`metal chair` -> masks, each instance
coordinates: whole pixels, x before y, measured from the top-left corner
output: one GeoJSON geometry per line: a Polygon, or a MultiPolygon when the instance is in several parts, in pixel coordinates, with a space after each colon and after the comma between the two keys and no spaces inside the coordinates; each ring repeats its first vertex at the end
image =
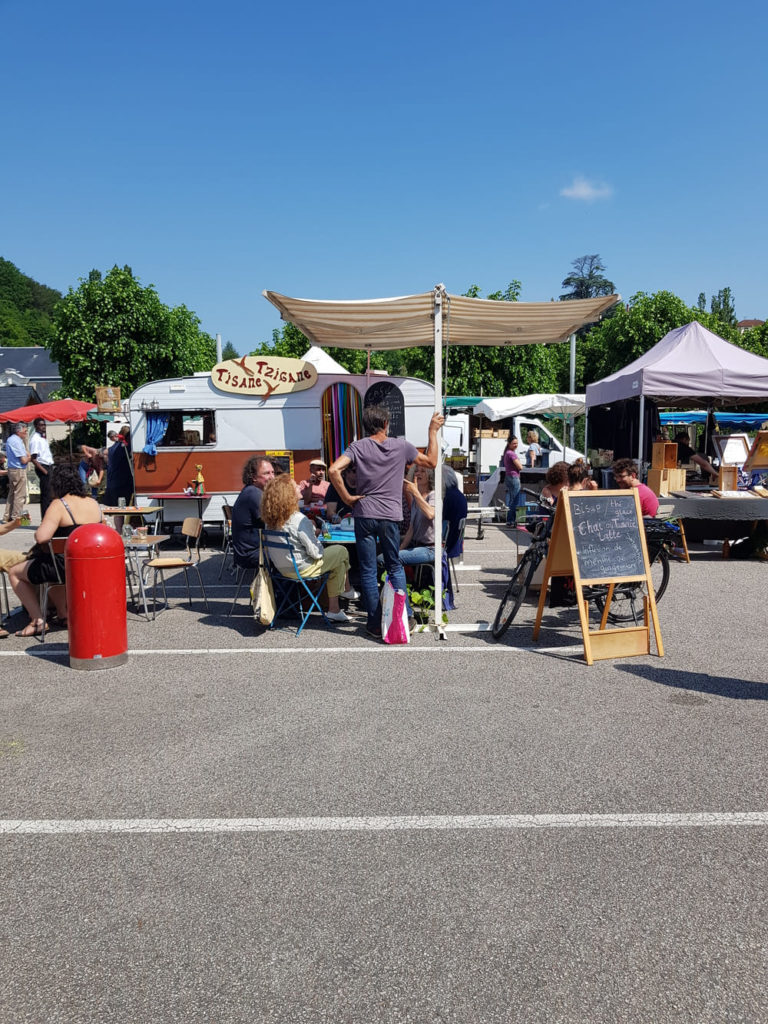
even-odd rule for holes
{"type": "Polygon", "coordinates": [[[452,574],[454,584],[454,588],[457,593],[459,592],[459,587],[455,562],[456,556],[463,563],[463,550],[465,529],[468,518],[464,517],[459,520],[458,527],[458,532],[454,548],[454,555],[451,555],[446,552],[450,570],[452,574]]]}
{"type": "Polygon", "coordinates": [[[232,507],[226,502],[222,504],[223,520],[223,557],[219,573],[217,578],[220,582],[225,569],[228,557],[233,558],[232,543],[232,507]]]}
{"type": "Polygon", "coordinates": [[[200,556],[199,547],[203,526],[202,519],[190,517],[183,520],[181,531],[186,538],[186,557],[157,557],[147,560],[144,567],[145,571],[153,569],[153,620],[156,616],[156,595],[157,577],[159,572],[163,592],[164,602],[167,608],[168,602],[164,574],[166,570],[183,569],[189,604],[192,608],[191,593],[189,583],[189,573],[191,569],[197,573],[200,589],[204,600],[206,611],[210,611],[200,571],[200,556]]]}
{"type": "Polygon", "coordinates": [[[3,598],[2,603],[4,604],[5,610],[4,614],[0,615],[0,622],[3,622],[10,617],[10,612],[9,599],[7,587],[7,570],[0,568],[0,583],[2,583],[3,598]]]}
{"type": "Polygon", "coordinates": [[[270,556],[268,562],[276,603],[276,613],[270,628],[275,628],[275,624],[280,615],[295,611],[301,619],[296,635],[300,635],[311,613],[315,610],[320,613],[326,625],[331,626],[319,601],[325,590],[330,574],[326,573],[307,578],[301,576],[297,564],[294,550],[288,535],[284,531],[264,530],[262,536],[268,555],[276,551],[283,551],[289,554],[295,575],[285,576],[274,565],[270,556]],[[312,585],[317,586],[317,590],[313,592],[312,585]]]}
{"type": "Polygon", "coordinates": [[[42,627],[40,635],[40,642],[44,644],[47,627],[47,611],[49,591],[54,587],[65,585],[60,558],[63,558],[67,538],[54,538],[47,542],[56,577],[55,581],[47,582],[40,585],[41,595],[40,599],[42,620],[42,627]]]}
{"type": "Polygon", "coordinates": [[[231,617],[238,602],[243,584],[250,574],[252,578],[258,571],[258,567],[244,566],[237,565],[233,567],[236,574],[236,589],[234,598],[227,617],[231,617]]]}

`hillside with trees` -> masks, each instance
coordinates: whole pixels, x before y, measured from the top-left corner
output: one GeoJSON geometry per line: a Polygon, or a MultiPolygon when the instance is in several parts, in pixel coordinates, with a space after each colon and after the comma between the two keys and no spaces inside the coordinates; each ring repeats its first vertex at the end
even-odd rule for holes
{"type": "Polygon", "coordinates": [[[24,274],[10,261],[0,257],[0,345],[12,347],[37,346],[47,347],[53,335],[52,318],[53,309],[62,296],[60,292],[41,284],[24,274]]]}

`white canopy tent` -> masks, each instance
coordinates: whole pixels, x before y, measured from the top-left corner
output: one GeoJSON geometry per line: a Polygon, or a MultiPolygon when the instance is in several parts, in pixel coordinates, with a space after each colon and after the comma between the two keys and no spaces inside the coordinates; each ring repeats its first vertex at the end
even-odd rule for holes
{"type": "Polygon", "coordinates": [[[301,357],[303,361],[309,362],[316,367],[318,373],[347,374],[350,372],[336,361],[325,351],[317,346],[312,345],[305,354],[301,357]]]}
{"type": "MultiPolygon", "coordinates": [[[[366,351],[399,349],[426,345],[434,347],[435,412],[441,412],[443,386],[442,358],[444,344],[497,346],[564,342],[582,326],[596,321],[621,298],[617,294],[600,298],[543,303],[510,303],[450,295],[441,284],[428,293],[391,298],[354,301],[330,301],[293,298],[266,289],[262,294],[280,310],[282,318],[298,327],[315,346],[343,347],[366,351]]],[[[440,545],[435,545],[435,622],[438,635],[443,636],[440,545]]],[[[439,460],[435,473],[435,537],[442,536],[442,472],[439,460]]]]}
{"type": "Polygon", "coordinates": [[[535,394],[525,396],[485,399],[473,407],[473,414],[483,416],[492,421],[496,421],[514,416],[558,415],[567,416],[584,414],[586,407],[586,397],[581,394],[535,394]]]}

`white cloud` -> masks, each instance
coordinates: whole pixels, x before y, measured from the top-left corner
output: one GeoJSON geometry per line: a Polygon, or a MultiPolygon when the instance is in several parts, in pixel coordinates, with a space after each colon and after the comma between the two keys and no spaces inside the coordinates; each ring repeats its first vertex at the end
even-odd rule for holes
{"type": "Polygon", "coordinates": [[[590,202],[600,199],[605,199],[613,196],[613,188],[604,182],[592,182],[581,176],[576,176],[573,181],[572,184],[560,190],[560,195],[566,198],[583,201],[590,202]]]}

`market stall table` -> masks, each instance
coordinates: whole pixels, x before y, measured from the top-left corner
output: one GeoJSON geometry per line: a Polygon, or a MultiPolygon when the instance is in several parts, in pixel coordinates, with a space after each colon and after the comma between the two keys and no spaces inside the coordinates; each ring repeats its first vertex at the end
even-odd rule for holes
{"type": "Polygon", "coordinates": [[[768,499],[746,491],[740,492],[738,497],[717,497],[710,493],[686,491],[674,491],[670,497],[661,497],[658,516],[682,518],[685,522],[685,529],[689,542],[700,540],[699,536],[710,536],[714,539],[722,539],[727,534],[732,534],[730,540],[749,531],[745,528],[741,534],[735,524],[768,520],[768,499]],[[689,521],[697,521],[696,527],[689,521]],[[708,528],[705,523],[713,524],[708,528]]]}

